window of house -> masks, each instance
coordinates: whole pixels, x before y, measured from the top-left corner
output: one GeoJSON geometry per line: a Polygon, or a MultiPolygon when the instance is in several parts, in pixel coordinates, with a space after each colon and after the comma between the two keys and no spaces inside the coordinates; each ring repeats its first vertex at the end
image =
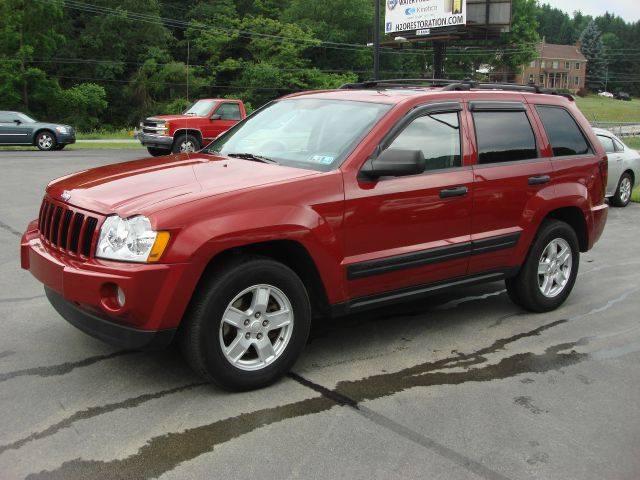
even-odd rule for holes
{"type": "Polygon", "coordinates": [[[553,151],[553,155],[557,157],[564,156],[586,154],[590,153],[591,149],[580,129],[573,118],[567,111],[558,107],[538,106],[536,108],[542,122],[553,151]]]}
{"type": "Polygon", "coordinates": [[[558,60],[554,60],[552,64],[552,68],[555,69],[559,69],[559,62],[558,60]]]}
{"type": "Polygon", "coordinates": [[[534,60],[530,62],[530,66],[531,68],[535,68],[537,63],[537,62],[538,61],[534,60]]]}
{"type": "Polygon", "coordinates": [[[581,77],[580,76],[576,76],[574,79],[574,85],[579,86],[580,84],[581,77]]]}
{"type": "Polygon", "coordinates": [[[538,157],[535,138],[531,125],[524,111],[479,111],[473,113],[478,147],[478,159],[480,164],[488,164],[530,159],[538,157]]]}
{"type": "Polygon", "coordinates": [[[539,83],[542,85],[544,85],[544,75],[540,75],[539,78],[539,83]]]}
{"type": "Polygon", "coordinates": [[[565,61],[565,69],[570,69],[571,65],[571,62],[569,61],[565,61]]]}
{"type": "Polygon", "coordinates": [[[581,64],[580,62],[576,62],[575,65],[575,69],[578,70],[581,68],[581,64]]]}
{"type": "Polygon", "coordinates": [[[529,74],[528,81],[530,83],[534,83],[534,74],[529,74]]]}
{"type": "Polygon", "coordinates": [[[614,142],[613,144],[613,139],[607,136],[601,135],[597,135],[598,139],[605,150],[606,153],[614,153],[615,151],[614,142]]]}
{"type": "Polygon", "coordinates": [[[239,105],[235,103],[223,103],[215,110],[214,114],[221,115],[221,120],[241,120],[241,117],[239,105]]]}
{"type": "Polygon", "coordinates": [[[425,115],[415,119],[397,136],[388,148],[392,148],[412,150],[421,150],[426,160],[426,170],[434,170],[461,166],[460,128],[458,115],[457,111],[448,113],[437,113],[425,115]]]}
{"type": "Polygon", "coordinates": [[[546,66],[546,61],[544,60],[543,59],[540,63],[541,68],[545,68],[546,66]]]}

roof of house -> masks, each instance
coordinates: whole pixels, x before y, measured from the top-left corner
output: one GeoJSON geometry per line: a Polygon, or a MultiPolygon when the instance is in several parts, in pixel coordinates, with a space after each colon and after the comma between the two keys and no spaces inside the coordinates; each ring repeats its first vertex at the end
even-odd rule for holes
{"type": "Polygon", "coordinates": [[[538,52],[539,58],[554,59],[559,59],[578,60],[586,62],[587,60],[576,45],[561,45],[542,42],[536,46],[538,52]]]}

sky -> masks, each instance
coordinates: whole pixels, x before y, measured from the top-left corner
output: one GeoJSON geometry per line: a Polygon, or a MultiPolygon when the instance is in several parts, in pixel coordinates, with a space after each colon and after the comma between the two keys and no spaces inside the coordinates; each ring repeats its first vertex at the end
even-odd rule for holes
{"type": "Polygon", "coordinates": [[[563,0],[537,0],[541,4],[545,3],[566,12],[571,16],[574,10],[579,10],[584,14],[591,15],[595,17],[602,15],[607,11],[621,17],[628,22],[636,22],[640,20],[640,1],[636,0],[609,0],[605,1],[599,0],[581,0],[577,1],[563,0]]]}

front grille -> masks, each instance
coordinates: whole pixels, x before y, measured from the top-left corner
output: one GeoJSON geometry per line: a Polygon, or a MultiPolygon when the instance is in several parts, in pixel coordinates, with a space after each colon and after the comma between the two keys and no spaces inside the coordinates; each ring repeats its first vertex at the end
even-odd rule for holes
{"type": "Polygon", "coordinates": [[[38,221],[41,239],[50,246],[74,256],[90,257],[98,223],[98,218],[82,213],[66,205],[59,205],[45,199],[42,204],[38,221]]]}
{"type": "Polygon", "coordinates": [[[165,120],[160,120],[146,119],[143,123],[142,127],[144,133],[153,134],[164,134],[166,131],[165,124],[165,120]]]}

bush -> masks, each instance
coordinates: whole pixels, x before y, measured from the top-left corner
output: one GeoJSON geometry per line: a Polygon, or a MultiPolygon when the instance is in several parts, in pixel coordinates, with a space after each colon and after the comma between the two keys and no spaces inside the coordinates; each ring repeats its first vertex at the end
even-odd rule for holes
{"type": "Polygon", "coordinates": [[[101,127],[100,115],[108,106],[105,89],[101,86],[91,83],[83,83],[66,90],[61,90],[58,95],[57,104],[60,113],[61,121],[68,123],[73,123],[76,129],[82,131],[91,131],[101,127]]]}

